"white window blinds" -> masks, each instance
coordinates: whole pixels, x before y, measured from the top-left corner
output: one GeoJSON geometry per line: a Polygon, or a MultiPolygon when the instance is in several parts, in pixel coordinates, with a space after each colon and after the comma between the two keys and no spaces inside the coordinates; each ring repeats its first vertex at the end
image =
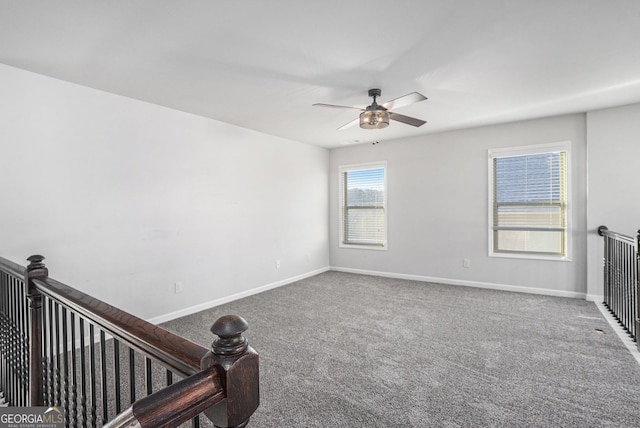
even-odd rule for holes
{"type": "Polygon", "coordinates": [[[380,164],[367,167],[340,167],[341,231],[341,245],[346,246],[356,245],[361,246],[386,247],[385,178],[385,164],[380,164]]]}
{"type": "Polygon", "coordinates": [[[534,153],[513,155],[492,155],[493,208],[492,216],[493,253],[530,253],[554,256],[566,256],[567,250],[567,150],[551,150],[544,153],[534,149],[534,153]]]}

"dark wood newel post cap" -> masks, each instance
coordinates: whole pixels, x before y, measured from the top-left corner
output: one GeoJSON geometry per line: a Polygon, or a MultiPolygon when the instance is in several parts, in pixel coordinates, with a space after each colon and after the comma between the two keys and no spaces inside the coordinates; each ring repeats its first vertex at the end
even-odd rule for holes
{"type": "Polygon", "coordinates": [[[48,270],[43,261],[45,257],[41,255],[32,255],[26,259],[31,263],[27,267],[27,273],[29,279],[35,279],[46,278],[48,275],[48,270]]]}
{"type": "Polygon", "coordinates": [[[216,320],[211,328],[211,332],[219,337],[213,343],[211,349],[214,354],[225,356],[230,356],[242,354],[247,350],[248,344],[247,339],[242,336],[242,333],[248,329],[248,323],[242,317],[235,315],[225,315],[216,320]]]}
{"type": "Polygon", "coordinates": [[[31,256],[26,259],[31,263],[27,266],[28,271],[29,270],[34,270],[38,269],[45,268],[45,264],[41,262],[46,258],[44,256],[40,255],[31,255],[31,256]]]}
{"type": "Polygon", "coordinates": [[[246,426],[250,417],[259,406],[259,356],[249,345],[247,339],[241,334],[248,329],[248,322],[238,315],[225,315],[214,322],[210,331],[217,336],[213,342],[210,350],[201,360],[201,370],[214,366],[218,367],[222,383],[226,393],[226,400],[206,410],[205,413],[216,427],[230,427],[238,428],[246,426]]]}

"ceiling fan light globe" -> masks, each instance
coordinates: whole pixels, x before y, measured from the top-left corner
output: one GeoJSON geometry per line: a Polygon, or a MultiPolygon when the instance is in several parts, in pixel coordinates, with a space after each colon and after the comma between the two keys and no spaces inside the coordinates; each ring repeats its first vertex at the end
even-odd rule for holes
{"type": "Polygon", "coordinates": [[[386,128],[389,124],[389,112],[382,110],[368,110],[360,113],[360,127],[364,129],[381,129],[386,128]]]}

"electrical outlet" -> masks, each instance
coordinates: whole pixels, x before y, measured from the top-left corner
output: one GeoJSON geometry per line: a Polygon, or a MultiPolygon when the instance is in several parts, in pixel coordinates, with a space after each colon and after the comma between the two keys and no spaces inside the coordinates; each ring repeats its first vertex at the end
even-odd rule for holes
{"type": "Polygon", "coordinates": [[[182,293],[184,289],[183,283],[180,281],[176,282],[175,283],[175,293],[182,293]]]}
{"type": "Polygon", "coordinates": [[[465,258],[464,260],[463,258],[463,267],[466,268],[470,268],[471,263],[470,259],[465,258]]]}

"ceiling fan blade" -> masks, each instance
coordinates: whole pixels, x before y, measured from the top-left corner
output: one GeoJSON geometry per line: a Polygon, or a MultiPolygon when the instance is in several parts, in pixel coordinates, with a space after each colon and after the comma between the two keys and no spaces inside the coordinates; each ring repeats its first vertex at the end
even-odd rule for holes
{"type": "Polygon", "coordinates": [[[334,108],[340,108],[353,109],[361,111],[364,111],[364,109],[356,107],[345,106],[329,104],[319,103],[314,103],[316,104],[312,104],[312,106],[316,106],[334,108]]]}
{"type": "Polygon", "coordinates": [[[428,98],[418,92],[414,92],[395,99],[393,99],[381,105],[388,110],[396,109],[401,107],[422,101],[426,100],[428,98]]]}
{"type": "Polygon", "coordinates": [[[399,114],[391,112],[389,112],[389,115],[390,119],[404,123],[410,125],[417,127],[423,126],[426,122],[426,121],[419,119],[399,114]]]}
{"type": "Polygon", "coordinates": [[[359,124],[359,117],[355,119],[342,126],[337,129],[339,130],[343,130],[352,127],[357,124],[359,124]]]}

